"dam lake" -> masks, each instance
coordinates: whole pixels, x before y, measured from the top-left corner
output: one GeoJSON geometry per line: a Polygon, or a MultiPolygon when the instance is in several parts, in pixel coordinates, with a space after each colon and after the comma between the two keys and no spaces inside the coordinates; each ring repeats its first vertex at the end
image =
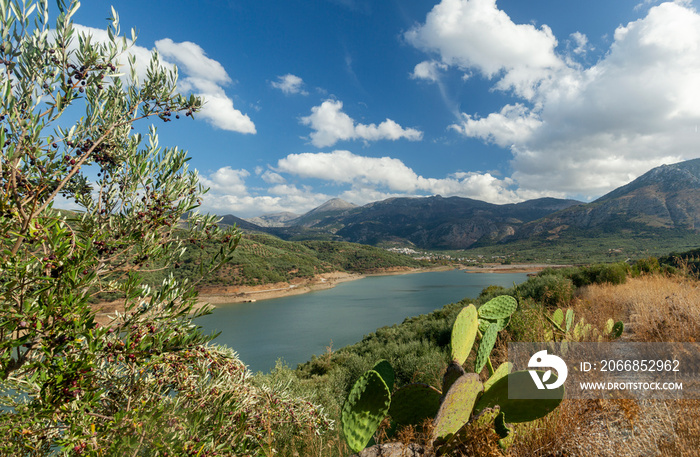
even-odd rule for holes
{"type": "Polygon", "coordinates": [[[233,348],[245,364],[254,372],[268,372],[273,369],[277,360],[281,358],[291,367],[309,360],[311,356],[324,354],[330,344],[334,350],[359,341],[377,328],[400,323],[406,318],[431,312],[448,304],[467,298],[476,298],[482,290],[490,285],[509,287],[526,281],[527,273],[470,273],[460,270],[449,270],[398,275],[374,276],[337,284],[334,288],[297,295],[264,300],[248,303],[219,304],[212,314],[197,319],[195,323],[203,327],[205,333],[222,332],[213,342],[233,348]]]}

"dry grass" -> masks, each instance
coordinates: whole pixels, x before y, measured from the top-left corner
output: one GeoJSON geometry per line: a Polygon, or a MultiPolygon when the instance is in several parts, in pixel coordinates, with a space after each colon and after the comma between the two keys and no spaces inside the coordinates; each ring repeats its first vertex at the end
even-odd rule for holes
{"type": "Polygon", "coordinates": [[[583,314],[587,320],[601,327],[608,318],[623,320],[631,332],[630,341],[667,342],[695,342],[700,334],[700,282],[683,278],[654,275],[629,279],[626,283],[618,286],[606,285],[594,285],[581,289],[573,305],[578,314],[583,314]]]}
{"type": "MultiPolygon", "coordinates": [[[[652,456],[671,457],[700,456],[700,400],[657,401],[613,400],[603,401],[565,400],[557,411],[539,421],[518,427],[519,437],[508,455],[516,457],[525,456],[584,456],[627,457],[652,456]]],[[[646,342],[695,342],[700,334],[700,282],[689,279],[652,275],[635,278],[631,278],[623,285],[593,285],[579,290],[572,304],[577,316],[583,316],[600,329],[609,317],[625,322],[626,332],[623,338],[629,341],[646,342]]]]}

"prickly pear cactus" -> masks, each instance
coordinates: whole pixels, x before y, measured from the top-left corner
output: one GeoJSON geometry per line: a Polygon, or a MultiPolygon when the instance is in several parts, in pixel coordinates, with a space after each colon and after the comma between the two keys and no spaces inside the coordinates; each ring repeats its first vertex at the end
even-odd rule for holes
{"type": "Polygon", "coordinates": [[[607,334],[610,339],[615,339],[619,338],[622,334],[624,330],[624,325],[622,321],[615,322],[612,318],[607,321],[605,329],[605,333],[607,334]]]}
{"type": "Polygon", "coordinates": [[[454,361],[449,364],[443,376],[442,389],[443,394],[447,393],[454,382],[463,375],[465,374],[465,370],[463,369],[461,365],[454,361]]]}
{"type": "Polygon", "coordinates": [[[478,314],[475,305],[471,304],[461,310],[456,319],[452,329],[451,340],[451,353],[452,359],[460,365],[464,364],[472,348],[477,333],[478,325],[478,314]]]}
{"type": "Polygon", "coordinates": [[[484,392],[474,407],[474,414],[478,413],[488,408],[500,407],[500,411],[505,414],[509,421],[515,423],[531,421],[545,416],[555,409],[562,401],[564,394],[564,387],[543,391],[539,391],[532,380],[529,371],[516,371],[500,379],[484,392]],[[518,396],[530,397],[534,399],[523,399],[509,398],[509,381],[518,388],[518,396]],[[548,398],[533,398],[545,396],[548,398]]]}
{"type": "Polygon", "coordinates": [[[420,425],[425,419],[434,417],[437,414],[440,404],[441,393],[433,387],[426,384],[417,383],[404,386],[396,391],[392,396],[389,414],[394,421],[401,425],[420,425]]]}
{"type": "Polygon", "coordinates": [[[511,424],[507,424],[505,420],[505,414],[501,411],[496,417],[494,421],[494,429],[501,439],[498,442],[499,446],[504,450],[511,446],[514,440],[515,434],[514,428],[511,424]]]}
{"type": "Polygon", "coordinates": [[[372,370],[376,371],[383,379],[389,391],[393,390],[395,380],[395,376],[393,368],[387,360],[383,359],[376,363],[372,370]]]}
{"type": "Polygon", "coordinates": [[[616,339],[620,337],[622,334],[624,330],[624,325],[622,321],[616,321],[614,325],[612,331],[610,332],[610,336],[612,339],[616,339]]]}
{"type": "Polygon", "coordinates": [[[486,319],[491,319],[495,320],[508,318],[517,310],[517,300],[513,297],[505,295],[501,295],[490,300],[479,308],[478,311],[479,317],[486,319]]]}
{"type": "Polygon", "coordinates": [[[566,324],[565,329],[567,333],[570,332],[573,325],[574,317],[574,313],[573,309],[569,308],[567,311],[565,321],[566,324]]]}
{"type": "Polygon", "coordinates": [[[489,326],[483,335],[478,349],[475,364],[475,373],[480,373],[488,361],[490,354],[494,346],[500,329],[498,324],[494,323],[489,326]]]}
{"type": "Polygon", "coordinates": [[[508,375],[512,370],[513,364],[509,362],[505,362],[500,365],[484,384],[484,391],[487,391],[494,384],[499,380],[504,377],[508,375]]]}
{"type": "Polygon", "coordinates": [[[559,329],[563,331],[562,326],[564,323],[564,319],[565,319],[563,311],[559,308],[557,309],[556,309],[552,316],[552,320],[559,328],[559,329]]]}
{"type": "Polygon", "coordinates": [[[479,379],[478,375],[474,373],[466,373],[455,382],[446,394],[435,419],[435,427],[433,431],[433,438],[439,444],[444,443],[466,423],[468,422],[471,416],[478,394],[483,391],[483,386],[479,379]]]}
{"type": "Polygon", "coordinates": [[[341,416],[342,429],[349,447],[355,452],[359,452],[366,447],[379,425],[386,416],[390,407],[391,397],[390,392],[380,374],[370,369],[356,382],[343,406],[341,416]]]}

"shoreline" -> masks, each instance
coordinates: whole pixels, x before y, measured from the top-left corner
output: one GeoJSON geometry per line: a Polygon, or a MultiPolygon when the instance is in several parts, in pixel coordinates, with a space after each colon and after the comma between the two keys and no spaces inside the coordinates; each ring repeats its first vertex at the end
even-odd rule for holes
{"type": "MultiPolygon", "coordinates": [[[[454,265],[420,268],[399,267],[380,272],[363,274],[343,272],[339,271],[319,274],[311,278],[297,278],[291,281],[253,286],[231,286],[205,287],[199,291],[197,307],[211,306],[215,308],[219,305],[224,305],[240,303],[248,303],[264,300],[296,295],[333,288],[338,284],[374,276],[383,276],[413,274],[437,271],[446,271],[458,269],[467,273],[535,273],[546,268],[560,268],[568,265],[530,264],[515,264],[511,265],[493,264],[488,264],[477,266],[454,265]]],[[[112,302],[101,302],[94,305],[96,312],[96,320],[102,324],[108,322],[115,311],[123,311],[123,303],[120,299],[112,302]]]]}
{"type": "Polygon", "coordinates": [[[199,294],[199,305],[207,304],[215,306],[219,304],[243,303],[303,294],[314,291],[330,289],[341,283],[362,279],[367,277],[412,274],[434,271],[447,271],[457,268],[453,266],[441,266],[430,268],[397,268],[375,273],[364,273],[333,272],[319,274],[310,279],[297,279],[290,282],[275,283],[258,286],[232,286],[208,287],[201,290],[199,294]]]}

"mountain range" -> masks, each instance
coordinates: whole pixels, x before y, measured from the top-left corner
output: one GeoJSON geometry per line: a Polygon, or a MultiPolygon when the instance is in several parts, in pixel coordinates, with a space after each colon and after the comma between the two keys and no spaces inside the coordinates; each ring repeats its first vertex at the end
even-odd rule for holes
{"type": "Polygon", "coordinates": [[[425,249],[462,249],[536,238],[552,240],[574,236],[586,236],[599,233],[620,234],[643,230],[657,230],[690,233],[700,231],[700,158],[653,169],[628,184],[618,188],[590,203],[567,199],[543,198],[512,204],[498,205],[468,198],[434,196],[430,197],[394,198],[358,206],[336,198],[329,201],[305,214],[279,213],[246,220],[230,215],[223,217],[222,224],[235,223],[244,230],[266,232],[287,240],[320,239],[339,240],[381,246],[413,246],[425,249]]]}

